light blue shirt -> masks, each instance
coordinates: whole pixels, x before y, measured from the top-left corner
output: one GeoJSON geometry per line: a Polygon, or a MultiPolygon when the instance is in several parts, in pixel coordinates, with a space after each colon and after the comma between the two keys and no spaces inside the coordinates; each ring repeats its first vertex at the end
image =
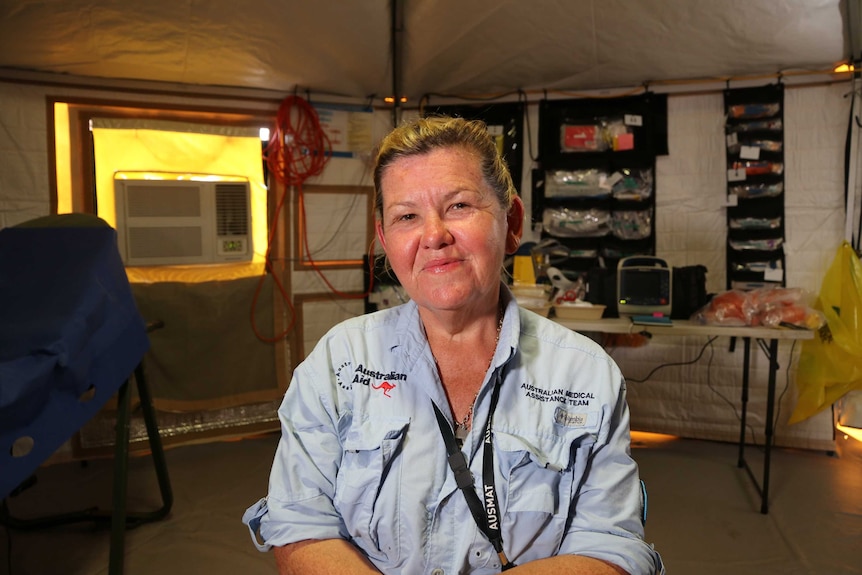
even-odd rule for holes
{"type": "MultiPolygon", "coordinates": [[[[348,320],[331,329],[296,370],[279,412],[283,431],[271,472],[268,495],[247,509],[243,519],[260,551],[306,539],[346,538],[363,551],[380,571],[387,574],[500,573],[499,557],[474,520],[450,470],[432,401],[451,419],[450,409],[414,302],[402,306],[348,320]]],[[[504,548],[509,559],[517,564],[561,554],[580,554],[616,563],[635,575],[663,572],[659,555],[643,540],[643,500],[637,465],[630,456],[629,418],[623,377],[613,360],[594,341],[517,306],[507,289],[503,292],[508,301],[497,350],[475,403],[472,429],[463,446],[480,498],[482,487],[482,438],[494,380],[502,376],[499,403],[493,417],[495,479],[504,548]]]]}

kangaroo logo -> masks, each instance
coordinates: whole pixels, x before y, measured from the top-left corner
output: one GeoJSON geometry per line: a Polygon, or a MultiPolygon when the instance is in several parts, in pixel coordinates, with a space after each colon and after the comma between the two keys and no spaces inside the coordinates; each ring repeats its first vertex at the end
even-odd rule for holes
{"type": "Polygon", "coordinates": [[[383,393],[386,397],[390,397],[389,392],[397,386],[387,381],[383,381],[378,385],[372,385],[371,387],[375,389],[383,389],[383,393]]]}

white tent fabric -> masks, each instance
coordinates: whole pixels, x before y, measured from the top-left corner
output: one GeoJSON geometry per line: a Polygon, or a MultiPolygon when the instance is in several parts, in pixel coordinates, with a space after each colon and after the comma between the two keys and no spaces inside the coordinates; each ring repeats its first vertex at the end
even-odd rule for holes
{"type": "Polygon", "coordinates": [[[425,93],[495,93],[515,90],[592,90],[675,80],[733,77],[829,69],[851,53],[847,11],[857,0],[589,0],[392,0],[402,16],[396,21],[394,43],[390,0],[263,0],[231,1],[153,0],[133,4],[111,0],[6,0],[0,4],[0,67],[117,79],[133,79],[200,85],[257,88],[288,92],[298,87],[324,93],[361,98],[391,96],[393,64],[400,79],[401,93],[414,102],[425,93]]]}
{"type": "MultiPolygon", "coordinates": [[[[378,100],[392,92],[393,64],[400,72],[401,93],[413,104],[425,94],[476,94],[548,90],[563,98],[581,91],[611,90],[662,82],[667,92],[675,80],[711,80],[719,85],[704,93],[678,94],[669,97],[669,153],[657,163],[657,254],[677,265],[707,264],[709,292],[724,289],[725,195],[724,117],[720,91],[726,79],[758,76],[764,84],[777,74],[822,73],[853,53],[848,11],[859,0],[567,0],[505,1],[399,0],[404,13],[392,58],[390,0],[339,1],[251,0],[246,2],[162,0],[133,4],[111,0],[3,0],[0,11],[0,228],[49,213],[51,185],[48,144],[53,127],[46,125],[46,98],[70,97],[202,106],[201,94],[242,87],[247,98],[206,100],[205,105],[275,113],[279,95],[306,88],[323,102],[326,95],[378,100]],[[32,81],[17,79],[16,72],[45,74],[32,81]],[[88,89],[84,78],[102,82],[98,89],[88,89]],[[120,81],[139,81],[133,90],[120,81]]],[[[788,284],[815,291],[842,236],[844,147],[851,89],[847,82],[792,88],[786,94],[786,195],[788,284]]],[[[717,346],[711,373],[702,367],[665,371],[651,383],[631,386],[634,425],[638,428],[712,439],[733,439],[739,423],[711,385],[733,400],[738,397],[739,352],[730,356],[717,346]]],[[[693,358],[704,342],[652,342],[648,348],[613,350],[625,372],[637,378],[659,363],[693,358]]],[[[829,413],[790,428],[784,424],[792,402],[792,381],[778,429],[778,444],[826,449],[833,438],[829,413]]],[[[318,184],[368,185],[365,163],[359,159],[334,159],[318,184]]],[[[294,295],[324,291],[314,274],[297,273],[292,279],[294,295]]],[[[361,289],[361,277],[353,270],[337,270],[330,275],[340,290],[361,289]]],[[[761,430],[765,390],[761,384],[752,391],[752,425],[761,430]]],[[[337,321],[341,308],[323,306],[313,314],[321,329],[337,321]]],[[[533,144],[536,140],[537,106],[528,106],[533,144]]],[[[378,109],[374,126],[388,127],[389,114],[378,109]]],[[[781,349],[782,370],[793,363],[790,349],[781,349]]],[[[762,358],[756,366],[762,382],[762,358]]]]}

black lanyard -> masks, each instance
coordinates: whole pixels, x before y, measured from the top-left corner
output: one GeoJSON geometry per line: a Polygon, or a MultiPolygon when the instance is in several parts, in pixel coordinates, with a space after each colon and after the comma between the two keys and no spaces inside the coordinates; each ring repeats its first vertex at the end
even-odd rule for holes
{"type": "Polygon", "coordinates": [[[462,492],[477,525],[491,543],[500,558],[503,571],[513,568],[515,564],[510,562],[504,552],[501,531],[501,520],[494,479],[492,435],[491,424],[499,397],[501,378],[497,372],[483,440],[483,485],[484,503],[475,492],[473,477],[469,470],[466,458],[458,446],[450,424],[437,406],[432,402],[447,452],[449,465],[454,474],[457,486],[462,492]]]}

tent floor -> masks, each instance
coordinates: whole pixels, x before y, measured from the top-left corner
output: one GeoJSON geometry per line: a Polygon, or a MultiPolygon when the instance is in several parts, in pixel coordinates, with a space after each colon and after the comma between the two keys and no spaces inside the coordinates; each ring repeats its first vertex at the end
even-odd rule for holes
{"type": "MultiPolygon", "coordinates": [[[[778,448],[773,451],[769,514],[760,514],[760,497],[745,471],[736,466],[737,447],[733,444],[635,434],[632,451],[650,491],[646,537],[663,555],[669,575],[749,575],[780,574],[836,575],[862,574],[859,542],[862,538],[862,443],[838,437],[836,454],[778,448]]],[[[133,575],[182,573],[216,575],[234,575],[238,573],[276,573],[272,554],[256,552],[240,519],[245,508],[264,494],[277,436],[271,435],[239,441],[189,445],[169,449],[166,454],[175,500],[170,516],[161,522],[147,524],[126,532],[126,573],[133,575]]],[[[0,575],[37,575],[60,572],[66,575],[99,575],[107,573],[110,530],[88,522],[35,531],[8,531],[0,526],[0,575]]],[[[111,460],[96,460],[84,465],[77,461],[40,468],[37,485],[7,501],[12,515],[24,518],[96,505],[110,507],[111,460]]],[[[129,511],[159,506],[159,493],[150,457],[133,457],[130,462],[129,511]]],[[[745,453],[758,475],[762,451],[750,446],[745,453]]]]}

